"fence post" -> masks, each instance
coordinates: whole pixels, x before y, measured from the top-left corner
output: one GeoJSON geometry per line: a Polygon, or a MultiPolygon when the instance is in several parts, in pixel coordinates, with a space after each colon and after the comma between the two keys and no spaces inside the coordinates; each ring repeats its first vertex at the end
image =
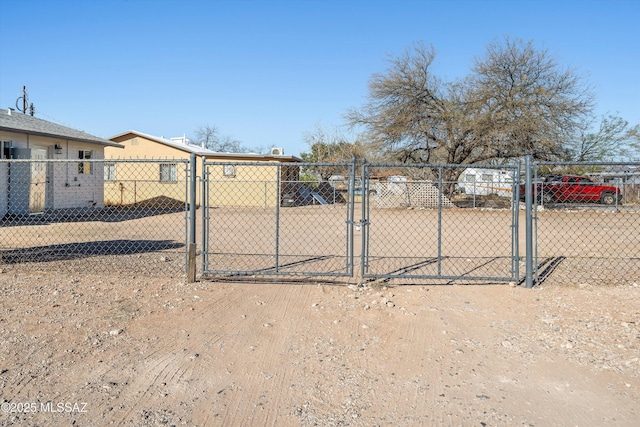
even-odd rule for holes
{"type": "MultiPolygon", "coordinates": [[[[442,167],[440,166],[438,170],[438,209],[437,218],[438,223],[437,238],[437,266],[438,276],[441,276],[442,260],[442,196],[443,187],[442,174],[442,167]]],[[[474,192],[474,201],[475,199],[475,190],[474,192]]]]}
{"type": "MultiPolygon", "coordinates": [[[[280,241],[279,243],[280,235],[280,208],[282,197],[281,163],[276,166],[277,173],[276,194],[275,227],[275,272],[279,272],[279,249],[280,241]]],[[[296,196],[294,192],[294,200],[296,196]]]]}
{"type": "Polygon", "coordinates": [[[520,260],[519,237],[520,234],[519,229],[520,192],[521,172],[521,162],[518,162],[518,166],[513,172],[514,178],[512,184],[512,261],[512,269],[515,282],[520,281],[520,260]]]}
{"type": "Polygon", "coordinates": [[[189,231],[188,254],[188,268],[187,279],[188,283],[192,283],[196,281],[196,201],[196,154],[192,153],[190,157],[190,172],[189,201],[189,231]]]}
{"type": "MultiPolygon", "coordinates": [[[[361,218],[360,222],[361,240],[361,256],[360,277],[362,281],[368,269],[368,252],[369,244],[368,240],[369,218],[369,209],[368,202],[369,204],[368,196],[365,198],[364,189],[364,183],[369,180],[367,164],[367,160],[363,158],[361,168],[361,179],[363,191],[361,198],[361,218]]],[[[355,198],[353,189],[352,187],[350,194],[351,200],[354,205],[355,202],[355,198]]]]}
{"type": "Polygon", "coordinates": [[[525,221],[526,225],[525,236],[526,241],[525,244],[526,248],[525,249],[526,254],[525,257],[526,270],[525,277],[525,284],[526,288],[533,288],[533,240],[532,217],[533,198],[532,191],[532,167],[531,163],[532,159],[531,155],[525,155],[525,221]]]}
{"type": "MultiPolygon", "coordinates": [[[[354,224],[354,202],[355,198],[354,193],[357,162],[356,158],[353,156],[348,178],[347,207],[347,264],[347,274],[352,278],[354,274],[354,224]]],[[[361,176],[361,182],[362,196],[364,199],[365,189],[365,181],[361,176]]],[[[336,190],[334,185],[333,190],[333,204],[335,209],[336,199],[336,190]]]]}
{"type": "Polygon", "coordinates": [[[202,271],[205,272],[208,270],[208,264],[209,226],[209,181],[209,174],[206,162],[206,157],[203,156],[201,163],[201,179],[202,183],[201,188],[201,210],[202,226],[201,235],[202,271]]]}

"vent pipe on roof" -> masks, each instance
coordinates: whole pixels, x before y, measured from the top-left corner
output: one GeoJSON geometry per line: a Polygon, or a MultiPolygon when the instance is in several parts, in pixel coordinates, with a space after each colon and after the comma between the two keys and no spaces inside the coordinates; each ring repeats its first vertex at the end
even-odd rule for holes
{"type": "Polygon", "coordinates": [[[11,116],[12,112],[12,108],[8,108],[7,111],[8,115],[11,116]]]}

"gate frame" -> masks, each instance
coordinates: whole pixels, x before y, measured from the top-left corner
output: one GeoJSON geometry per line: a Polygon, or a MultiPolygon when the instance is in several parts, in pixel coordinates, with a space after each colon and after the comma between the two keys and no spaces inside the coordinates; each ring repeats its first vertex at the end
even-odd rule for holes
{"type": "Polygon", "coordinates": [[[345,219],[345,268],[342,272],[326,271],[280,271],[283,266],[279,265],[280,249],[280,209],[282,201],[281,188],[281,172],[283,164],[279,162],[208,161],[204,156],[202,162],[202,270],[203,274],[235,276],[256,276],[260,275],[267,276],[291,276],[354,277],[354,198],[356,161],[355,157],[350,163],[296,163],[286,166],[311,167],[316,166],[345,167],[348,171],[348,194],[345,219]],[[211,269],[209,259],[210,213],[209,196],[211,189],[211,183],[209,167],[221,165],[272,167],[276,167],[276,190],[277,200],[275,206],[275,217],[274,252],[270,255],[274,257],[274,264],[267,269],[249,270],[219,270],[211,269]]]}
{"type": "MultiPolygon", "coordinates": [[[[501,169],[514,171],[514,178],[512,183],[511,212],[511,277],[453,275],[449,276],[441,274],[442,248],[442,201],[443,197],[442,192],[443,185],[442,176],[442,170],[447,167],[458,168],[468,167],[470,165],[438,164],[409,164],[387,163],[369,163],[363,158],[361,173],[363,184],[362,218],[360,222],[362,227],[362,237],[361,264],[360,274],[363,279],[425,279],[454,280],[493,281],[518,282],[521,280],[519,276],[519,200],[520,178],[520,165],[502,165],[501,169]],[[369,267],[370,242],[369,229],[371,225],[369,195],[370,175],[369,170],[373,167],[416,167],[438,169],[438,179],[436,188],[438,189],[438,232],[437,242],[438,248],[437,263],[438,273],[433,275],[383,274],[370,273],[366,271],[369,267]]],[[[476,168],[496,169],[496,165],[472,165],[476,168]]]]}

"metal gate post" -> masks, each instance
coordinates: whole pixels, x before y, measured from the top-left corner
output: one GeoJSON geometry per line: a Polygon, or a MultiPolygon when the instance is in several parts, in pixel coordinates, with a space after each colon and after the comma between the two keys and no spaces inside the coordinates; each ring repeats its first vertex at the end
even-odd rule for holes
{"type": "Polygon", "coordinates": [[[512,193],[514,200],[512,200],[512,276],[517,283],[520,279],[520,272],[519,235],[519,218],[520,196],[519,189],[520,191],[520,162],[515,170],[515,175],[512,187],[512,193]]]}
{"type": "Polygon", "coordinates": [[[276,211],[275,247],[275,272],[279,272],[279,232],[280,210],[280,206],[282,198],[281,191],[281,167],[279,163],[277,166],[277,175],[276,198],[277,196],[276,205],[276,211]]]}
{"type": "Polygon", "coordinates": [[[442,167],[439,167],[438,172],[438,188],[439,192],[438,201],[438,217],[437,244],[437,266],[438,276],[442,275],[441,274],[442,246],[442,193],[443,189],[442,176],[442,167]]]}
{"type": "MultiPolygon", "coordinates": [[[[353,277],[354,271],[354,202],[354,197],[356,162],[355,156],[350,167],[348,187],[348,196],[347,207],[348,211],[347,216],[347,262],[346,260],[347,274],[351,277],[353,277]]],[[[363,190],[364,192],[364,180],[361,180],[363,190]]],[[[335,204],[335,186],[334,188],[334,206],[335,204]]]]}
{"type": "Polygon", "coordinates": [[[533,242],[532,219],[532,207],[533,203],[532,198],[532,177],[531,164],[532,158],[530,154],[525,157],[525,192],[526,232],[526,244],[525,242],[526,250],[526,271],[525,284],[526,288],[533,288],[533,242]]]}
{"type": "Polygon", "coordinates": [[[190,157],[190,165],[189,167],[190,171],[189,202],[189,217],[190,221],[189,232],[188,259],[187,281],[190,283],[196,282],[196,204],[197,200],[196,193],[196,171],[197,167],[196,160],[196,154],[192,153],[190,157]]]}
{"type": "Polygon", "coordinates": [[[202,266],[203,272],[208,270],[208,261],[209,239],[209,198],[209,174],[208,167],[206,164],[206,159],[203,155],[202,160],[202,188],[201,192],[202,226],[202,266]]]}
{"type": "Polygon", "coordinates": [[[190,181],[189,197],[190,201],[189,205],[190,215],[190,235],[189,244],[196,244],[196,218],[195,216],[197,199],[196,194],[196,181],[197,175],[196,154],[192,153],[190,157],[190,168],[191,172],[190,181]]]}
{"type": "MultiPolygon", "coordinates": [[[[532,283],[537,282],[538,278],[539,259],[538,256],[538,205],[536,202],[536,195],[533,189],[533,183],[539,182],[538,169],[538,165],[532,162],[532,181],[531,185],[532,189],[532,242],[532,263],[533,267],[532,274],[532,283]]],[[[541,207],[543,202],[541,200],[541,207]]]]}
{"type": "MultiPolygon", "coordinates": [[[[369,178],[367,172],[367,164],[366,159],[363,159],[362,164],[361,172],[362,190],[362,194],[361,198],[362,202],[362,210],[360,224],[361,222],[361,267],[360,276],[363,278],[368,268],[368,256],[369,246],[368,235],[369,219],[368,196],[368,190],[365,196],[365,185],[368,189],[368,184],[369,178]]],[[[353,197],[354,201],[355,197],[353,197]]]]}

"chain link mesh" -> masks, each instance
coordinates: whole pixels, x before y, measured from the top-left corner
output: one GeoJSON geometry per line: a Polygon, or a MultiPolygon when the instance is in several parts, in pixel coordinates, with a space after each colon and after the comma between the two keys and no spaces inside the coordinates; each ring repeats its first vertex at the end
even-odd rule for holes
{"type": "Polygon", "coordinates": [[[550,163],[546,162],[535,165],[532,193],[536,202],[537,242],[537,282],[582,284],[587,283],[611,284],[640,283],[640,163],[550,163]]]}
{"type": "MultiPolygon", "coordinates": [[[[349,221],[349,213],[354,211],[349,208],[347,181],[322,181],[301,173],[315,165],[311,164],[288,165],[277,163],[213,163],[205,163],[206,218],[205,223],[204,271],[211,274],[254,275],[318,275],[329,276],[350,274],[349,255],[351,240],[347,235],[353,224],[349,221]]],[[[348,175],[352,173],[353,166],[349,164],[334,164],[332,166],[348,175]]]]}
{"type": "Polygon", "coordinates": [[[368,183],[368,200],[363,210],[366,226],[363,277],[410,278],[424,278],[454,280],[516,280],[514,237],[513,232],[517,219],[513,212],[514,203],[513,188],[517,171],[512,167],[467,169],[460,166],[436,165],[372,165],[365,165],[364,175],[368,183]]]}
{"type": "Polygon", "coordinates": [[[157,161],[110,160],[1,160],[0,165],[0,264],[29,263],[49,265],[57,261],[70,260],[84,261],[76,266],[83,270],[154,271],[166,263],[184,270],[185,254],[188,163],[182,160],[157,161]]]}
{"type": "MultiPolygon", "coordinates": [[[[428,279],[432,281],[523,281],[526,234],[523,173],[515,166],[405,165],[368,164],[356,169],[355,164],[312,164],[204,162],[203,179],[193,202],[201,210],[197,216],[204,273],[215,275],[264,275],[343,276],[360,278],[428,279]],[[316,171],[323,171],[324,179],[319,179],[316,171]]],[[[65,261],[65,267],[107,273],[115,271],[150,272],[185,271],[190,177],[188,160],[78,160],[0,160],[0,266],[29,262],[32,267],[55,272],[57,261],[65,261]]],[[[538,283],[640,283],[640,163],[537,163],[531,184],[533,199],[534,280],[538,283]]]]}

